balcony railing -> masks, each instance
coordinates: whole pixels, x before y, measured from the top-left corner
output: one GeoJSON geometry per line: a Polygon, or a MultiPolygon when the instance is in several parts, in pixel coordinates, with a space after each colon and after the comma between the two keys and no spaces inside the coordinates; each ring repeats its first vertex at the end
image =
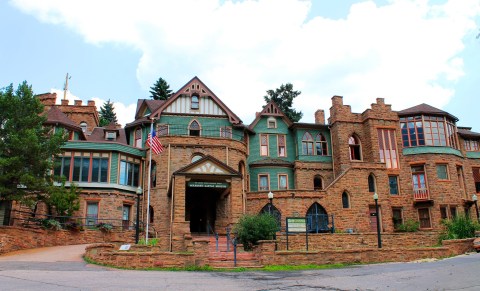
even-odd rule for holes
{"type": "Polygon", "coordinates": [[[202,126],[200,130],[195,130],[191,131],[187,125],[168,124],[168,130],[166,126],[160,126],[157,131],[157,135],[160,137],[165,136],[190,136],[209,137],[224,138],[231,139],[239,141],[244,141],[244,137],[243,133],[236,132],[232,127],[214,127],[202,126]]]}
{"type": "Polygon", "coordinates": [[[419,189],[414,189],[414,199],[417,200],[429,200],[429,193],[428,189],[424,188],[417,188],[419,189]]]}

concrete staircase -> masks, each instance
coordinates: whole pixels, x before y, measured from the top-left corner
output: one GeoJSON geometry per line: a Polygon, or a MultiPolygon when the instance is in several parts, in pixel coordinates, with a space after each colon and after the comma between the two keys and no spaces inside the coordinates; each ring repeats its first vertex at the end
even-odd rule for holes
{"type": "MultiPolygon", "coordinates": [[[[209,260],[208,265],[214,268],[235,268],[234,259],[234,254],[233,245],[230,241],[229,251],[227,251],[227,240],[226,236],[220,236],[218,243],[218,252],[216,246],[216,241],[215,236],[210,236],[209,251],[209,260]]],[[[237,248],[236,264],[236,268],[259,268],[263,267],[260,263],[255,256],[254,252],[245,252],[242,245],[238,245],[237,248]]]]}

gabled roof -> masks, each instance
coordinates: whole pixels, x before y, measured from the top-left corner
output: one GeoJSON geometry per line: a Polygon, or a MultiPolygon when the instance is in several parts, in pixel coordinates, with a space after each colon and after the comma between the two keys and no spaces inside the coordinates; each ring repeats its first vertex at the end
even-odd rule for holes
{"type": "Polygon", "coordinates": [[[162,104],[159,108],[152,112],[151,117],[158,120],[163,111],[172,103],[178,98],[182,95],[188,90],[190,90],[191,85],[194,83],[199,83],[201,86],[200,91],[197,91],[197,88],[193,89],[188,93],[197,93],[203,96],[208,96],[226,113],[228,117],[230,122],[235,125],[242,123],[241,119],[236,115],[215,95],[197,76],[193,78],[179,90],[162,104]]]}
{"type": "Polygon", "coordinates": [[[427,115],[446,116],[455,121],[458,121],[459,119],[449,113],[429,105],[424,103],[422,103],[422,104],[399,111],[398,114],[400,116],[407,116],[423,114],[427,115]]]}
{"type": "Polygon", "coordinates": [[[249,127],[252,131],[253,129],[260,119],[265,116],[272,116],[279,117],[283,119],[289,128],[293,124],[292,122],[284,113],[279,107],[272,99],[269,103],[267,103],[261,112],[257,114],[255,119],[249,126],[249,127]]]}
{"type": "Polygon", "coordinates": [[[471,139],[480,139],[480,133],[475,132],[471,131],[471,127],[457,127],[458,134],[464,138],[471,139]]]}
{"type": "Polygon", "coordinates": [[[165,100],[155,100],[143,99],[139,99],[137,102],[137,110],[135,115],[135,119],[138,119],[144,117],[144,113],[148,108],[150,112],[153,112],[160,108],[163,103],[165,103],[165,100]]]}
{"type": "Polygon", "coordinates": [[[47,112],[46,114],[47,120],[45,124],[55,125],[56,124],[60,124],[71,129],[76,131],[80,130],[81,132],[81,127],[74,122],[65,115],[58,107],[54,106],[52,106],[47,112]]]}
{"type": "Polygon", "coordinates": [[[208,175],[233,176],[241,176],[241,173],[240,173],[224,163],[210,155],[207,155],[202,158],[178,170],[173,173],[175,175],[183,175],[187,174],[204,175],[208,175]]]}

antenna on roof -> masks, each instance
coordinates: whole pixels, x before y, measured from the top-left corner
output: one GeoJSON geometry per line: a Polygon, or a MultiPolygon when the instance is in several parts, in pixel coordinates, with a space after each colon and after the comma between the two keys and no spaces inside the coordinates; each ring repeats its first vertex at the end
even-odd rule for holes
{"type": "Polygon", "coordinates": [[[70,77],[68,73],[66,75],[66,80],[64,86],[64,100],[68,99],[66,97],[68,89],[68,80],[71,79],[71,75],[70,77]]]}

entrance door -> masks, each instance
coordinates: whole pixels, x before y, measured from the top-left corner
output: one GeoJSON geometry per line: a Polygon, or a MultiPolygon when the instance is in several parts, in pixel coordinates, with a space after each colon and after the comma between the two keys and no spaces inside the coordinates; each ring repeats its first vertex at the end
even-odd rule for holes
{"type": "MultiPolygon", "coordinates": [[[[191,187],[187,187],[186,199],[185,216],[186,220],[190,222],[190,231],[193,233],[205,233],[209,232],[211,233],[215,231],[215,226],[217,207],[217,203],[221,193],[219,189],[207,188],[197,187],[199,188],[191,187]]],[[[222,193],[226,189],[221,189],[222,193]]]]}
{"type": "MultiPolygon", "coordinates": [[[[376,232],[377,230],[377,221],[376,210],[375,206],[370,206],[369,209],[370,226],[370,230],[373,232],[376,232]]],[[[379,206],[379,210],[378,217],[380,221],[380,230],[381,228],[381,210],[379,206]]]]}

